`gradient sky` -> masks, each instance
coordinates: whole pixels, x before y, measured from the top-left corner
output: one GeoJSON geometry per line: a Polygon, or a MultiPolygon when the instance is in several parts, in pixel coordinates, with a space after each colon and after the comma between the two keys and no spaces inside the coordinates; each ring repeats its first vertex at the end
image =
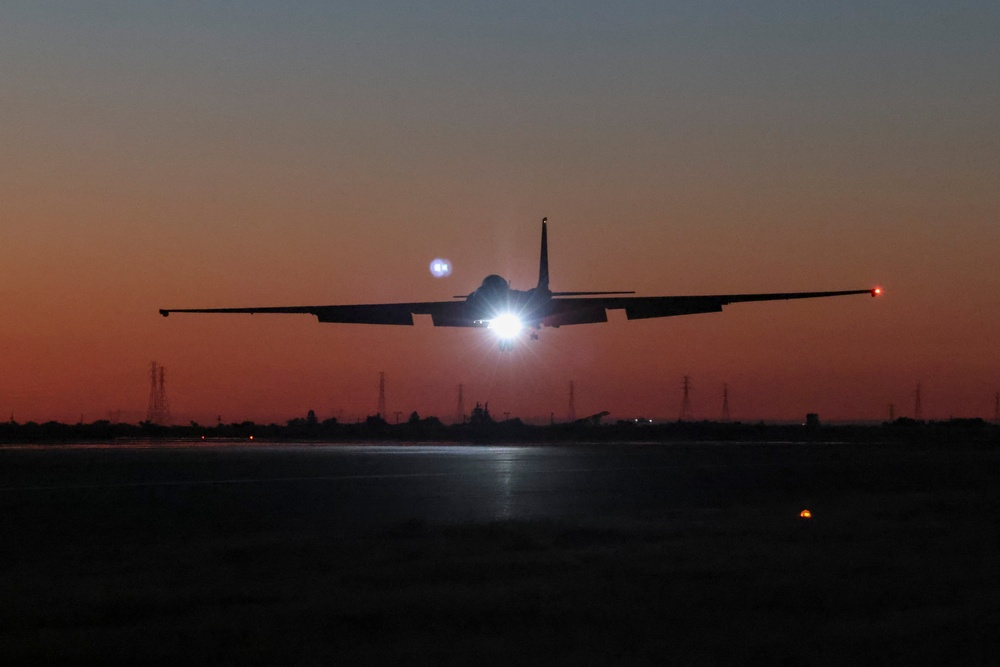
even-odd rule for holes
{"type": "Polygon", "coordinates": [[[576,381],[576,413],[677,418],[683,374],[692,376],[694,417],[718,418],[725,381],[734,419],[794,419],[815,411],[824,419],[885,419],[890,402],[899,416],[912,416],[914,386],[922,382],[924,418],[991,416],[1000,376],[1000,6],[993,2],[436,2],[335,3],[325,2],[6,2],[0,11],[0,414],[22,421],[145,417],[150,360],[163,364],[174,421],[283,421],[308,411],[351,421],[376,412],[378,371],[386,371],[388,410],[453,417],[458,383],[463,383],[466,408],[486,400],[495,414],[565,418],[569,380],[576,381]],[[487,273],[500,273],[524,289],[537,280],[539,221],[548,215],[553,290],[630,289],[649,295],[886,287],[886,297],[737,305],[715,314],[585,326],[546,330],[511,354],[501,354],[484,331],[318,324],[312,316],[158,316],[157,308],[326,304],[445,299],[472,291],[487,273]],[[456,270],[446,280],[432,278],[427,265],[435,256],[449,257],[456,270]]]}

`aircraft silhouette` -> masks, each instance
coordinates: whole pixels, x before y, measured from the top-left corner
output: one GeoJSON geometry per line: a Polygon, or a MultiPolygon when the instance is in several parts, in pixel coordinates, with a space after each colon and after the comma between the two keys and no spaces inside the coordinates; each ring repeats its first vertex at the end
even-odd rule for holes
{"type": "Polygon", "coordinates": [[[538,282],[536,287],[526,290],[511,289],[508,282],[499,275],[488,275],[470,295],[453,297],[458,301],[240,308],[160,309],[159,313],[165,317],[172,313],[242,313],[313,314],[321,322],[396,325],[413,325],[413,315],[431,315],[434,326],[479,327],[492,329],[499,338],[501,349],[511,349],[515,339],[522,330],[529,329],[534,340],[542,326],[557,327],[568,325],[607,322],[607,309],[624,309],[628,320],[717,312],[731,303],[816,298],[861,294],[880,295],[881,288],[842,291],[686,296],[625,296],[635,292],[554,292],[549,289],[549,272],[547,242],[547,218],[543,218],[538,282]]]}

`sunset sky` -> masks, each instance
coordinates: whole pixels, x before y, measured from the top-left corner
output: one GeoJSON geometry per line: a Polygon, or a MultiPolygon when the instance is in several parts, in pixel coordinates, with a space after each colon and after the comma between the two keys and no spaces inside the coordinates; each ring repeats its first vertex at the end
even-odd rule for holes
{"type": "Polygon", "coordinates": [[[524,419],[567,416],[569,381],[575,381],[577,416],[608,410],[613,418],[679,416],[682,375],[691,376],[694,417],[719,418],[725,382],[735,419],[886,419],[890,402],[899,416],[913,416],[915,384],[922,383],[924,418],[992,417],[1000,380],[1000,8],[996,2],[479,2],[60,2],[4,0],[0,13],[0,419],[91,421],[118,414],[126,421],[144,419],[152,360],[164,365],[174,421],[283,421],[307,413],[351,421],[376,412],[379,370],[387,374],[387,410],[452,419],[461,382],[467,411],[477,400],[524,419]],[[552,290],[636,290],[641,296],[885,288],[886,296],[735,305],[717,314],[602,324],[545,330],[512,353],[501,353],[487,331],[319,324],[312,316],[177,315],[162,319],[157,308],[300,305],[438,300],[469,293],[491,272],[527,289],[536,282],[541,217],[548,215],[552,290]],[[436,280],[427,269],[435,256],[452,260],[452,276],[436,280]]]}

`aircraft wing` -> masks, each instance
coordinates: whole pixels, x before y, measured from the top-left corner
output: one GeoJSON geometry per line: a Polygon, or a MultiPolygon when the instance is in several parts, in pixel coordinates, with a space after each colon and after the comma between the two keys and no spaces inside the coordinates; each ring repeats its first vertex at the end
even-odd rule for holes
{"type": "Polygon", "coordinates": [[[414,325],[413,314],[431,315],[434,326],[479,326],[466,316],[464,302],[449,301],[447,302],[429,302],[341,305],[242,308],[172,309],[160,309],[159,313],[165,317],[172,313],[285,314],[314,314],[320,322],[331,323],[385,324],[394,325],[414,325]]]}
{"type": "Polygon", "coordinates": [[[724,306],[734,303],[816,298],[863,294],[877,296],[881,290],[876,289],[817,292],[807,292],[689,296],[619,297],[573,298],[555,298],[550,302],[549,314],[542,323],[551,326],[607,322],[607,309],[624,309],[629,320],[715,312],[720,312],[724,306]]]}

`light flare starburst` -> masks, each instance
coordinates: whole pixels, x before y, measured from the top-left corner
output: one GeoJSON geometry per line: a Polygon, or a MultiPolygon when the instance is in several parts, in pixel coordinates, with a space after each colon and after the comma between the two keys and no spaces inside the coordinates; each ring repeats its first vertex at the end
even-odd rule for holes
{"type": "Polygon", "coordinates": [[[511,339],[518,335],[523,328],[523,324],[521,320],[517,315],[510,313],[505,313],[496,317],[489,322],[488,328],[494,331],[497,336],[502,339],[511,339]]]}

